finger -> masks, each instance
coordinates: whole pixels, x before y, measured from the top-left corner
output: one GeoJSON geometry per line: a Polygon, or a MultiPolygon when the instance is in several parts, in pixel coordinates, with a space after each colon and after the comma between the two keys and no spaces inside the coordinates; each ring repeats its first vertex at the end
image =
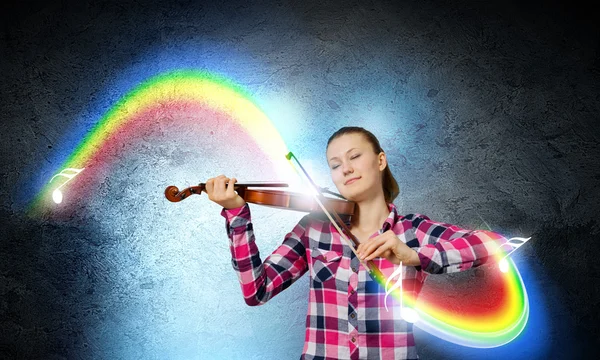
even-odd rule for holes
{"type": "Polygon", "coordinates": [[[215,182],[215,183],[223,179],[224,178],[226,178],[225,175],[221,174],[222,175],[219,175],[214,178],[215,182]]]}
{"type": "Polygon", "coordinates": [[[234,185],[237,181],[237,179],[233,178],[232,178],[228,180],[226,191],[227,195],[232,196],[234,195],[234,185]]]}
{"type": "Polygon", "coordinates": [[[214,189],[214,178],[211,178],[207,180],[205,184],[205,190],[209,196],[209,198],[211,197],[214,189]]]}
{"type": "Polygon", "coordinates": [[[362,252],[364,249],[364,245],[363,243],[359,243],[359,244],[355,249],[356,252],[359,257],[361,257],[362,253],[362,252]]]}
{"type": "Polygon", "coordinates": [[[222,175],[221,175],[215,180],[216,186],[216,190],[222,195],[225,193],[226,187],[225,183],[229,180],[226,176],[222,175]]]}
{"type": "Polygon", "coordinates": [[[370,253],[371,254],[370,259],[371,259],[377,256],[383,256],[384,252],[391,251],[394,246],[399,242],[400,242],[397,236],[392,232],[388,231],[374,238],[373,239],[373,247],[370,253]],[[376,249],[382,249],[382,251],[378,252],[377,255],[373,255],[376,249]]]}
{"type": "Polygon", "coordinates": [[[223,180],[228,178],[224,175],[222,174],[218,176],[215,179],[215,184],[220,184],[226,182],[223,180]]]}
{"type": "Polygon", "coordinates": [[[366,261],[368,261],[380,256],[385,252],[389,250],[389,246],[388,243],[384,243],[384,244],[373,251],[370,255],[365,258],[366,261]]]}
{"type": "Polygon", "coordinates": [[[364,248],[362,252],[362,257],[365,258],[371,255],[375,249],[379,248],[384,242],[385,244],[385,239],[379,238],[381,237],[377,237],[372,239],[367,243],[366,243],[364,248]]]}
{"type": "Polygon", "coordinates": [[[367,240],[361,243],[359,243],[359,245],[357,249],[357,253],[359,253],[359,257],[361,257],[361,258],[367,254],[368,254],[373,250],[369,247],[372,243],[373,239],[367,239],[367,240]]]}

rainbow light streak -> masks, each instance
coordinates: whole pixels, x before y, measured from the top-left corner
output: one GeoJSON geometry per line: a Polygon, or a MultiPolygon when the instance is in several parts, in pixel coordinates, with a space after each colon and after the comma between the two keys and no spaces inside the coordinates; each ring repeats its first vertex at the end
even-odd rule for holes
{"type": "MultiPolygon", "coordinates": [[[[529,315],[529,306],[527,294],[521,277],[511,258],[506,258],[506,252],[500,251],[493,256],[493,262],[497,263],[503,259],[510,264],[507,272],[501,272],[498,266],[489,267],[486,271],[492,271],[496,280],[493,286],[502,291],[502,299],[483,312],[479,309],[471,309],[451,310],[448,304],[447,291],[439,290],[430,298],[419,297],[418,302],[410,292],[404,292],[403,297],[398,289],[391,291],[390,295],[407,307],[414,309],[420,317],[415,325],[435,336],[460,345],[481,348],[497,347],[508,343],[517,337],[526,326],[529,315]]],[[[492,290],[483,288],[482,292],[492,290]]],[[[464,298],[458,297],[459,301],[464,301],[464,298]]],[[[386,284],[380,284],[384,290],[386,284]]]]}
{"type": "MultiPolygon", "coordinates": [[[[233,120],[251,137],[259,148],[270,157],[282,177],[290,177],[284,157],[288,150],[279,133],[268,118],[250,97],[247,91],[223,77],[209,72],[192,70],[179,70],[158,75],[140,84],[124,96],[96,123],[62,165],[59,169],[72,168],[85,168],[111,140],[130,127],[147,127],[153,124],[145,124],[143,114],[155,108],[174,104],[178,106],[192,104],[196,107],[208,108],[233,120]]],[[[27,212],[34,215],[43,209],[54,190],[66,184],[55,180],[58,176],[54,176],[49,183],[45,185],[30,203],[27,212]]]]}

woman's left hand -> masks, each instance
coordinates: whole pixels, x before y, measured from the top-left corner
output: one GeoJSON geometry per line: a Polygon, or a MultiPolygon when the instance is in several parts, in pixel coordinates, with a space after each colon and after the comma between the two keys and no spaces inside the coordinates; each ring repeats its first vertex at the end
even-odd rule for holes
{"type": "Polygon", "coordinates": [[[363,243],[360,243],[356,250],[361,260],[368,261],[376,257],[382,257],[397,265],[401,262],[406,266],[416,266],[420,265],[420,261],[417,252],[409,247],[397,237],[395,233],[390,229],[382,234],[370,239],[363,243]]]}

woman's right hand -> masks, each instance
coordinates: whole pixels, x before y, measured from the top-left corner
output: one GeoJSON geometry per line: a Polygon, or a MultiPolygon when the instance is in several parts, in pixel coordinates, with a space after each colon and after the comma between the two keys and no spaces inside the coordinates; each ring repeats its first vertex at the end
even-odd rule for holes
{"type": "Polygon", "coordinates": [[[230,179],[223,175],[216,176],[218,177],[208,179],[205,184],[205,191],[207,194],[209,199],[227,209],[237,208],[245,205],[246,203],[244,199],[234,191],[234,185],[238,180],[234,178],[230,179]]]}

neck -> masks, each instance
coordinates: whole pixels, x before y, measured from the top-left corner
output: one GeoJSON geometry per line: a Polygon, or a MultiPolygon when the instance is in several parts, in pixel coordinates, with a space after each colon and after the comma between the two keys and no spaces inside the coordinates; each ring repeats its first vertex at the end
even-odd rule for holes
{"type": "Polygon", "coordinates": [[[390,212],[383,196],[383,195],[372,198],[368,200],[357,202],[356,209],[351,221],[351,227],[364,232],[371,232],[380,229],[385,220],[388,216],[390,212]]]}

